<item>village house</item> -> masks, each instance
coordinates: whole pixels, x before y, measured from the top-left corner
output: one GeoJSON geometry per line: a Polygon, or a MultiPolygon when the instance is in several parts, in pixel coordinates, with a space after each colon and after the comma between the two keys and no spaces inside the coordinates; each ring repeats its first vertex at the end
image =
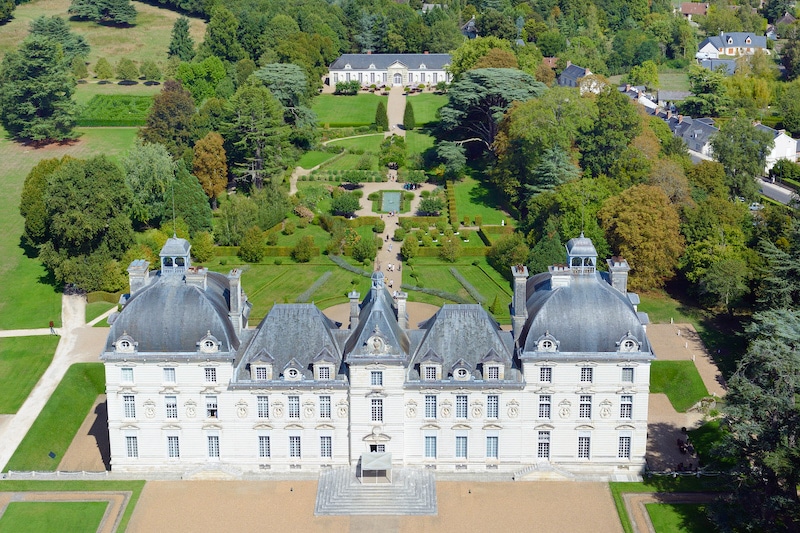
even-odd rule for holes
{"type": "Polygon", "coordinates": [[[761,50],[768,54],[770,53],[767,47],[766,37],[762,35],[760,36],[750,32],[720,32],[720,35],[708,37],[702,41],[698,47],[697,59],[718,59],[722,56],[732,56],[753,55],[756,51],[761,50]]]}

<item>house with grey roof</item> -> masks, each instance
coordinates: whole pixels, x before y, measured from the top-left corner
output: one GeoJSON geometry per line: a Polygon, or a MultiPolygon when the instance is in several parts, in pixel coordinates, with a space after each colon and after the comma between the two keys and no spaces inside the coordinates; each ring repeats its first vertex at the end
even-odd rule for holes
{"type": "Polygon", "coordinates": [[[329,68],[329,82],[333,85],[339,82],[358,80],[363,86],[405,86],[422,84],[427,85],[443,82],[450,83],[451,77],[447,70],[451,61],[451,54],[374,54],[343,54],[332,63],[329,68]]]}
{"type": "Polygon", "coordinates": [[[722,56],[732,56],[753,55],[758,49],[768,54],[771,52],[767,49],[766,36],[748,32],[720,32],[720,34],[706,38],[699,44],[696,58],[700,60],[709,59],[718,59],[722,56]]]}
{"type": "Polygon", "coordinates": [[[578,87],[581,78],[593,74],[588,68],[585,68],[575,65],[568,61],[566,67],[558,77],[558,83],[560,86],[571,87],[578,87]]]}
{"type": "Polygon", "coordinates": [[[111,471],[136,475],[204,477],[314,476],[333,468],[349,472],[360,465],[381,464],[381,470],[399,468],[449,475],[495,473],[517,479],[638,479],[645,466],[650,365],[655,356],[646,334],[647,315],[637,311],[638,297],[627,291],[628,263],[618,256],[608,260],[606,272],[600,272],[593,242],[582,235],[567,242],[564,262],[531,277],[523,264],[512,267],[511,329],[501,327],[480,304],[445,304],[421,324],[409,324],[407,294],[389,292],[381,272],[373,273],[367,295],[349,292],[349,323],[336,323],[314,304],[275,304],[258,326],[248,324],[251,306],[241,284],[241,269],[225,275],[192,266],[189,242],[173,237],[162,248],[160,270],[150,271],[147,261],[135,260],[129,268],[130,290],[111,328],[101,359],[105,365],[111,471]]]}
{"type": "Polygon", "coordinates": [[[757,122],[755,125],[757,129],[769,133],[773,139],[773,146],[766,158],[765,174],[781,159],[785,159],[793,162],[797,162],[798,141],[788,135],[785,130],[777,130],[757,122]]]}
{"type": "Polygon", "coordinates": [[[701,67],[717,72],[721,72],[727,76],[731,76],[735,74],[736,68],[736,60],[732,59],[703,59],[698,61],[701,67]]]}

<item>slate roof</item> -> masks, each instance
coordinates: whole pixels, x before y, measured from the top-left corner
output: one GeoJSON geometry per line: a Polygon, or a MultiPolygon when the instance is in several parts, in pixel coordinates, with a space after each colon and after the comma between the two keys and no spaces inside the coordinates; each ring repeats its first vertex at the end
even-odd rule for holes
{"type": "Polygon", "coordinates": [[[719,129],[702,119],[693,119],[690,117],[683,117],[682,121],[677,117],[673,116],[668,124],[673,131],[675,135],[681,137],[687,145],[690,150],[697,151],[702,151],[705,146],[709,143],[712,136],[718,133],[719,129]]]}
{"type": "Polygon", "coordinates": [[[572,64],[570,64],[562,71],[558,78],[558,84],[564,86],[577,87],[578,81],[589,73],[588,69],[572,64]]]}
{"type": "Polygon", "coordinates": [[[274,380],[280,380],[284,369],[294,360],[298,363],[305,379],[313,379],[312,362],[317,359],[327,360],[333,363],[338,374],[346,374],[341,366],[342,354],[332,332],[337,329],[337,324],[328,318],[314,304],[276,304],[259,325],[255,334],[237,356],[235,376],[239,379],[247,379],[247,365],[256,360],[272,361],[274,380]]]}
{"type": "Polygon", "coordinates": [[[676,102],[684,100],[692,94],[690,91],[681,91],[659,90],[657,94],[658,94],[658,100],[661,101],[676,102]]]}
{"type": "Polygon", "coordinates": [[[165,244],[160,251],[160,255],[163,257],[175,257],[189,255],[190,245],[187,240],[173,236],[173,237],[168,238],[165,244]]]}
{"type": "Polygon", "coordinates": [[[704,68],[706,68],[713,71],[717,71],[720,67],[724,67],[724,74],[731,76],[735,73],[736,67],[736,61],[732,59],[706,59],[700,61],[700,65],[704,68]]]}
{"type": "Polygon", "coordinates": [[[782,131],[776,130],[772,128],[759,123],[754,126],[761,131],[767,132],[773,136],[773,138],[776,138],[782,134],[785,134],[785,131],[782,131]]]}
{"type": "Polygon", "coordinates": [[[794,23],[797,19],[789,13],[785,11],[785,14],[774,22],[775,26],[779,25],[780,24],[790,24],[794,23]]]}
{"type": "Polygon", "coordinates": [[[721,32],[721,34],[709,37],[701,42],[698,49],[702,49],[706,44],[710,43],[718,49],[729,47],[752,48],[767,48],[766,37],[762,35],[760,36],[750,32],[721,32]],[[751,42],[748,44],[746,39],[750,39],[751,42]]]}
{"type": "Polygon", "coordinates": [[[527,301],[528,319],[524,327],[519,341],[525,352],[537,352],[537,339],[548,333],[559,342],[559,351],[553,354],[552,359],[558,359],[559,354],[572,353],[596,354],[614,356],[618,351],[617,343],[629,332],[641,343],[641,352],[651,351],[642,323],[627,296],[611,286],[600,272],[595,274],[572,275],[568,286],[551,288],[551,273],[543,273],[529,278],[527,288],[527,301]]]}
{"type": "Polygon", "coordinates": [[[582,257],[593,256],[597,256],[596,250],[591,239],[587,238],[581,233],[580,237],[576,237],[569,240],[565,246],[569,256],[578,256],[582,257]]]}
{"type": "Polygon", "coordinates": [[[349,63],[351,70],[370,70],[370,65],[374,65],[374,70],[385,70],[395,62],[399,62],[406,66],[409,70],[418,70],[423,63],[427,70],[440,70],[451,63],[451,58],[450,54],[343,54],[330,65],[330,70],[343,70],[349,63]]]}
{"type": "Polygon", "coordinates": [[[520,380],[519,376],[511,372],[512,368],[513,339],[511,333],[503,331],[487,312],[479,304],[444,304],[435,315],[419,326],[425,331],[422,339],[407,370],[409,381],[419,380],[419,364],[422,360],[440,358],[442,366],[442,379],[449,379],[452,368],[459,362],[465,363],[475,379],[483,379],[480,371],[482,360],[488,356],[500,361],[506,368],[505,380],[520,380]]]}
{"type": "Polygon", "coordinates": [[[185,283],[181,276],[159,276],[141,290],[133,294],[113,324],[106,342],[106,351],[114,352],[113,343],[125,333],[138,343],[137,353],[156,353],[197,352],[197,344],[208,332],[221,342],[219,352],[229,352],[239,348],[239,339],[228,316],[229,308],[228,300],[229,284],[226,276],[213,272],[207,272],[207,290],[185,283]]]}

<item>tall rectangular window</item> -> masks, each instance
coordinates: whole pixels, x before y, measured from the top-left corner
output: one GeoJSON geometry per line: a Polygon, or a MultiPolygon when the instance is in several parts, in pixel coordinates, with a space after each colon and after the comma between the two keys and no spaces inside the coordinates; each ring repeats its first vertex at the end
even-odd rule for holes
{"type": "Polygon", "coordinates": [[[331,419],[331,397],[327,395],[322,395],[324,396],[320,396],[319,403],[319,414],[320,418],[331,419]]]}
{"type": "Polygon", "coordinates": [[[325,458],[332,458],[332,436],[320,436],[320,457],[325,458]]]}
{"type": "Polygon", "coordinates": [[[437,458],[437,447],[436,436],[425,436],[425,458],[437,458]]]}
{"type": "Polygon", "coordinates": [[[329,366],[322,366],[318,368],[318,376],[319,380],[330,380],[331,377],[330,368],[329,366]]]}
{"type": "Polygon", "coordinates": [[[631,395],[621,395],[620,412],[620,418],[630,419],[632,418],[633,396],[631,395]]]}
{"type": "Polygon", "coordinates": [[[259,367],[255,367],[255,376],[256,380],[267,380],[267,368],[262,366],[257,366],[259,367]]]}
{"type": "Polygon", "coordinates": [[[214,435],[210,435],[207,437],[208,451],[208,458],[220,458],[219,436],[214,435]]]}
{"type": "Polygon", "coordinates": [[[468,399],[467,395],[456,395],[456,418],[467,418],[468,408],[468,399]]]}
{"type": "Polygon", "coordinates": [[[205,378],[205,382],[210,383],[216,383],[217,379],[217,377],[216,368],[212,367],[206,367],[204,370],[205,378]]]}
{"type": "Polygon", "coordinates": [[[257,418],[269,418],[269,397],[265,395],[258,395],[257,398],[257,418]]]}
{"type": "Polygon", "coordinates": [[[551,415],[551,395],[539,395],[539,418],[549,419],[551,415]]]}
{"type": "Polygon", "coordinates": [[[371,399],[371,422],[383,422],[383,399],[371,399]]]}
{"type": "Polygon", "coordinates": [[[271,456],[270,441],[270,437],[266,435],[259,435],[258,438],[258,452],[260,458],[268,458],[271,456]]]}
{"type": "Polygon", "coordinates": [[[436,418],[437,399],[435,395],[425,395],[425,418],[436,418]]]}
{"type": "Polygon", "coordinates": [[[464,459],[467,458],[467,452],[468,442],[466,436],[457,436],[455,446],[455,457],[464,459]]]}
{"type": "Polygon", "coordinates": [[[619,436],[618,457],[623,458],[630,459],[631,455],[631,436],[619,436]]]}
{"type": "Polygon", "coordinates": [[[499,436],[486,436],[486,458],[497,459],[498,457],[498,444],[499,436]]]}
{"type": "Polygon", "coordinates": [[[590,457],[590,436],[578,436],[578,458],[589,459],[590,457]]]}
{"type": "Polygon", "coordinates": [[[207,412],[206,417],[209,418],[218,418],[218,411],[217,396],[206,396],[206,408],[207,412]]]}
{"type": "Polygon", "coordinates": [[[552,382],[552,368],[550,367],[544,367],[540,368],[540,382],[544,382],[548,383],[552,382]]]}
{"type": "Polygon", "coordinates": [[[177,396],[165,396],[165,402],[166,418],[170,419],[174,419],[178,417],[177,400],[177,396]]]}
{"type": "Polygon", "coordinates": [[[288,396],[288,414],[289,418],[296,418],[294,419],[300,418],[300,401],[299,396],[288,396]]]}
{"type": "Polygon", "coordinates": [[[383,371],[371,371],[370,378],[370,382],[372,386],[383,386],[383,371]]]}
{"type": "Polygon", "coordinates": [[[584,383],[591,383],[593,380],[593,367],[581,367],[580,381],[584,383]]]}
{"type": "Polygon", "coordinates": [[[289,456],[292,458],[301,458],[301,445],[300,436],[289,436],[289,456]]]}
{"type": "Polygon", "coordinates": [[[499,395],[487,395],[487,418],[498,418],[499,412],[499,395]]]}
{"type": "Polygon", "coordinates": [[[127,367],[123,368],[121,368],[121,381],[124,383],[131,383],[134,381],[133,372],[133,368],[127,367]]]}
{"type": "Polygon", "coordinates": [[[579,412],[579,418],[591,418],[591,414],[592,408],[591,402],[592,398],[591,395],[580,395],[579,412]]]}
{"type": "Polygon", "coordinates": [[[437,370],[435,366],[426,366],[425,369],[425,379],[428,380],[436,380],[437,376],[437,370]]]}
{"type": "Polygon", "coordinates": [[[168,456],[171,458],[180,458],[179,438],[178,436],[167,436],[168,456]]]}
{"type": "Polygon", "coordinates": [[[163,369],[163,379],[165,383],[172,383],[172,384],[176,383],[176,369],[173,367],[167,367],[163,369]]]}
{"type": "Polygon", "coordinates": [[[138,458],[138,438],[135,436],[126,436],[126,449],[128,458],[138,458]]]}
{"type": "Polygon", "coordinates": [[[629,383],[634,381],[634,368],[630,367],[626,367],[622,368],[622,377],[621,375],[622,382],[627,382],[629,383]]]}
{"type": "Polygon", "coordinates": [[[124,418],[136,418],[135,409],[135,397],[132,395],[123,395],[124,418]]]}
{"type": "Polygon", "coordinates": [[[543,459],[550,459],[550,431],[538,431],[538,440],[537,457],[543,459]]]}
{"type": "Polygon", "coordinates": [[[499,380],[499,374],[500,376],[499,367],[497,366],[489,366],[487,370],[487,374],[486,379],[491,380],[499,380]]]}

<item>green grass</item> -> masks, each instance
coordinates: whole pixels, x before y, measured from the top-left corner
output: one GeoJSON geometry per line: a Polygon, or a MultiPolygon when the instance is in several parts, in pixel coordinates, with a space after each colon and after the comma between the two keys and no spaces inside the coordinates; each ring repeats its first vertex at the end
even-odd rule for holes
{"type": "Polygon", "coordinates": [[[15,414],[26,399],[28,395],[52,361],[56,347],[60,338],[55,336],[34,336],[30,337],[12,337],[0,339],[0,414],[15,414]]]}
{"type": "Polygon", "coordinates": [[[38,417],[7,464],[5,470],[27,471],[31,470],[48,471],[55,470],[79,428],[88,414],[97,396],[105,391],[105,378],[103,363],[77,363],[70,367],[38,417]],[[50,452],[55,454],[54,458],[49,457],[50,452]]]}
{"type": "Polygon", "coordinates": [[[327,94],[322,94],[315,97],[312,103],[312,109],[318,117],[318,123],[324,126],[335,127],[361,126],[373,124],[375,120],[376,111],[379,101],[388,102],[388,97],[369,93],[350,96],[346,96],[327,94]]]}
{"type": "Polygon", "coordinates": [[[108,502],[10,502],[0,521],[0,533],[58,533],[66,531],[73,533],[92,533],[96,531],[108,505],[108,502]]]}
{"type": "Polygon", "coordinates": [[[717,530],[706,515],[706,506],[699,504],[674,504],[650,503],[645,505],[656,533],[705,533],[717,530]]]}
{"type": "Polygon", "coordinates": [[[468,215],[473,222],[476,216],[481,215],[483,224],[492,225],[500,225],[502,220],[510,221],[510,216],[496,207],[502,204],[502,199],[497,192],[471,177],[466,177],[455,184],[456,207],[459,221],[468,215]]]}
{"type": "Polygon", "coordinates": [[[709,394],[693,361],[654,361],[651,366],[651,393],[665,393],[673,406],[678,412],[684,412],[709,394]]]}
{"type": "MultiPolygon", "coordinates": [[[[99,301],[101,302],[96,302],[87,304],[85,316],[86,316],[86,321],[87,323],[109,310],[116,307],[116,305],[103,301],[99,301]]],[[[107,325],[106,321],[101,321],[97,324],[107,325]]]]}
{"type": "MultiPolygon", "coordinates": [[[[125,531],[146,481],[37,481],[25,480],[21,481],[1,480],[0,485],[0,492],[61,491],[83,492],[94,491],[122,491],[131,492],[131,496],[126,507],[119,525],[117,531],[125,531]]],[[[71,531],[65,528],[58,531],[71,531]]]]}
{"type": "Polygon", "coordinates": [[[13,142],[0,129],[0,158],[3,162],[0,177],[6,200],[6,208],[0,211],[0,249],[4,250],[0,257],[0,285],[3,289],[0,293],[0,329],[10,329],[46,327],[51,320],[60,325],[61,302],[60,293],[54,286],[38,259],[27,256],[19,243],[23,230],[23,221],[18,209],[24,179],[32,167],[42,159],[60,157],[67,154],[77,158],[86,158],[103,153],[116,160],[133,144],[137,128],[77,128],[80,138],[74,143],[51,145],[37,149],[13,142]]]}
{"type": "Polygon", "coordinates": [[[377,133],[331,141],[327,144],[335,146],[339,146],[352,151],[357,150],[362,150],[366,152],[370,152],[376,154],[380,152],[380,144],[385,139],[383,133],[377,133]]]}
{"type": "Polygon", "coordinates": [[[305,169],[311,169],[316,166],[321,164],[336,156],[338,154],[316,151],[310,151],[303,154],[303,155],[298,162],[297,165],[305,169]]]}
{"type": "MultiPolygon", "coordinates": [[[[323,166],[321,170],[331,171],[338,170],[351,170],[356,168],[364,155],[352,154],[346,154],[331,161],[323,166]]],[[[377,157],[371,155],[371,168],[368,170],[378,170],[378,162],[377,157]]]]}
{"type": "Polygon", "coordinates": [[[659,78],[660,90],[679,91],[690,91],[690,86],[686,69],[665,69],[667,68],[659,70],[659,78]]]}
{"type": "MultiPolygon", "coordinates": [[[[110,25],[101,25],[93,22],[71,20],[67,12],[71,0],[38,0],[33,2],[20,4],[14,12],[14,18],[2,27],[0,34],[0,56],[17,47],[27,34],[30,23],[33,19],[41,15],[49,16],[56,15],[67,20],[71,30],[84,36],[91,47],[89,56],[90,70],[100,57],[105,57],[113,66],[124,56],[140,63],[146,59],[151,59],[164,63],[171,35],[172,26],[181,13],[139,2],[134,4],[138,13],[135,26],[127,27],[117,27],[110,25]]],[[[205,31],[205,24],[200,18],[190,18],[190,33],[196,43],[202,42],[205,31]]]]}
{"type": "Polygon", "coordinates": [[[83,108],[77,119],[78,126],[144,126],[153,102],[153,96],[113,95],[95,95],[83,108]]]}
{"type": "Polygon", "coordinates": [[[81,106],[86,105],[90,100],[96,96],[103,96],[107,95],[120,96],[153,96],[161,91],[162,85],[146,85],[142,83],[134,85],[121,85],[114,83],[107,84],[89,83],[81,83],[77,85],[74,96],[77,103],[81,106]]]}
{"type": "Polygon", "coordinates": [[[422,93],[407,97],[407,101],[413,105],[415,122],[418,127],[426,125],[438,121],[437,113],[440,108],[447,104],[449,98],[445,95],[438,95],[431,93],[422,93]]]}
{"type": "Polygon", "coordinates": [[[728,490],[724,483],[723,478],[717,477],[713,478],[705,477],[698,478],[694,477],[680,477],[676,478],[659,476],[647,478],[642,482],[610,482],[609,486],[620,520],[623,530],[627,533],[632,533],[633,530],[630,519],[626,512],[622,495],[626,493],[667,492],[719,492],[728,490]]]}
{"type": "Polygon", "coordinates": [[[697,316],[697,310],[688,307],[668,295],[664,293],[647,293],[645,294],[640,294],[640,302],[638,309],[648,314],[651,323],[658,323],[662,324],[671,323],[689,323],[693,325],[698,332],[703,327],[697,316]]]}
{"type": "Polygon", "coordinates": [[[715,462],[723,466],[735,466],[735,460],[731,458],[721,457],[712,457],[711,451],[714,446],[723,439],[726,430],[721,427],[719,418],[707,422],[701,426],[688,432],[689,438],[700,460],[705,466],[715,462]]]}
{"type": "Polygon", "coordinates": [[[426,134],[413,131],[406,132],[406,141],[407,151],[409,155],[417,154],[421,154],[434,146],[435,138],[426,134]]]}

